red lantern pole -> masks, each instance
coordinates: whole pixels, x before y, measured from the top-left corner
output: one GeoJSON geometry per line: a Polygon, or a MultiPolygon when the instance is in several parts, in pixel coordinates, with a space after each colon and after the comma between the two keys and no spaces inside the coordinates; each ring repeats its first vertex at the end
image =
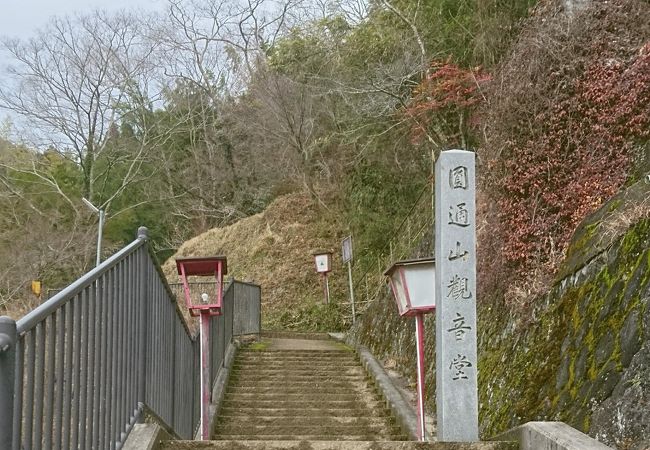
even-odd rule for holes
{"type": "Polygon", "coordinates": [[[223,296],[223,275],[227,273],[226,258],[222,256],[209,257],[185,258],[176,260],[178,273],[182,279],[186,303],[191,316],[199,316],[200,324],[200,370],[200,387],[201,391],[200,406],[200,432],[201,440],[210,440],[210,432],[209,407],[211,400],[210,317],[222,314],[223,296]],[[210,296],[206,293],[201,294],[201,304],[194,304],[191,297],[187,276],[214,276],[216,280],[216,296],[214,301],[210,301],[210,296]]]}
{"type": "Polygon", "coordinates": [[[424,412],[425,378],[424,353],[424,331],[423,314],[416,314],[415,317],[416,341],[417,363],[417,390],[418,412],[418,433],[420,441],[425,441],[426,432],[425,429],[425,416],[424,412]]]}
{"type": "Polygon", "coordinates": [[[210,440],[209,431],[209,419],[210,389],[210,350],[209,343],[210,321],[210,316],[209,311],[201,311],[200,318],[200,349],[201,371],[200,375],[201,393],[201,440],[210,440]]]}

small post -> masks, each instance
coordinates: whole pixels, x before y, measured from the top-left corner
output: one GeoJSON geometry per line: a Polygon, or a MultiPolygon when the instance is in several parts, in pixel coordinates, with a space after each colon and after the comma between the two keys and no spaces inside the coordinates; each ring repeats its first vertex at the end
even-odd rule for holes
{"type": "Polygon", "coordinates": [[[354,290],[351,265],[353,257],[353,253],[352,236],[347,236],[342,242],[342,262],[347,263],[348,269],[349,288],[351,304],[352,312],[352,324],[355,325],[356,316],[355,305],[354,290]]]}
{"type": "Polygon", "coordinates": [[[13,435],[14,401],[16,358],[16,345],[17,337],[16,322],[12,319],[3,315],[0,319],[0,411],[3,411],[0,415],[0,448],[4,449],[8,449],[12,448],[13,435]]]}
{"type": "Polygon", "coordinates": [[[415,314],[415,321],[416,344],[417,360],[417,391],[418,413],[418,435],[420,441],[426,441],[425,418],[424,408],[425,390],[425,376],[424,353],[424,333],[423,314],[415,314]]]}
{"type": "MultiPolygon", "coordinates": [[[[146,396],[147,374],[147,351],[148,329],[147,324],[149,323],[148,316],[148,283],[147,254],[146,247],[140,248],[140,257],[137,261],[138,266],[137,271],[139,278],[139,319],[138,328],[139,340],[138,344],[139,362],[138,401],[144,405],[147,400],[146,396]]],[[[137,231],[137,239],[146,241],[148,238],[148,229],[145,227],[139,227],[137,231]]],[[[140,420],[144,421],[144,414],[141,414],[140,420]]]]}
{"type": "Polygon", "coordinates": [[[327,272],[324,272],[322,276],[323,276],[324,299],[325,305],[329,304],[330,300],[330,298],[329,285],[327,272]]]}
{"type": "Polygon", "coordinates": [[[142,226],[138,228],[137,233],[137,239],[146,240],[148,240],[149,235],[148,230],[148,228],[144,226],[142,226]]]}
{"type": "Polygon", "coordinates": [[[101,252],[102,234],[104,222],[105,215],[105,211],[101,207],[99,208],[97,207],[87,199],[82,196],[82,200],[85,205],[95,213],[98,214],[99,220],[98,226],[97,245],[96,262],[96,266],[99,266],[101,261],[101,252]]]}
{"type": "Polygon", "coordinates": [[[354,292],[353,281],[352,276],[351,261],[348,261],[347,266],[348,266],[348,270],[349,286],[351,302],[352,312],[352,322],[354,326],[356,318],[355,303],[354,292]]]}
{"type": "Polygon", "coordinates": [[[101,255],[102,239],[103,229],[105,217],[105,212],[103,209],[99,209],[99,219],[98,230],[97,245],[96,266],[99,266],[101,262],[101,255]]]}

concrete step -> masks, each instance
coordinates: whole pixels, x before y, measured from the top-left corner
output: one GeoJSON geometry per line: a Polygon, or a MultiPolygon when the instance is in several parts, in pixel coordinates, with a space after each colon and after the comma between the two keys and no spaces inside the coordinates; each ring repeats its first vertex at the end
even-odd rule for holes
{"type": "Polygon", "coordinates": [[[316,349],[312,350],[300,349],[296,350],[278,349],[252,350],[248,350],[244,348],[238,351],[238,357],[259,356],[265,356],[282,355],[288,357],[302,357],[335,356],[350,356],[354,357],[355,353],[351,350],[340,349],[316,349]]]}
{"type": "Polygon", "coordinates": [[[318,416],[288,415],[284,416],[278,415],[267,416],[259,415],[235,414],[220,414],[218,421],[218,427],[234,424],[254,424],[260,426],[278,425],[285,426],[295,424],[298,420],[301,425],[318,426],[354,425],[362,427],[381,426],[391,426],[395,422],[389,417],[373,417],[351,416],[318,416]]]}
{"type": "Polygon", "coordinates": [[[220,436],[227,435],[246,435],[251,437],[260,435],[271,436],[292,434],[299,435],[328,435],[333,438],[340,435],[352,435],[381,436],[386,437],[401,434],[397,427],[384,424],[373,424],[366,426],[354,424],[333,424],[325,425],[315,424],[311,425],[303,424],[298,417],[291,421],[283,423],[271,424],[264,424],[244,423],[240,422],[234,423],[226,423],[217,425],[215,432],[215,438],[220,439],[220,436]]]}
{"type": "Polygon", "coordinates": [[[360,365],[359,361],[353,360],[338,360],[326,361],[321,359],[313,360],[293,360],[275,359],[261,360],[235,360],[232,367],[241,367],[258,369],[259,368],[291,368],[295,367],[302,368],[324,368],[355,367],[360,365]]]}
{"type": "Polygon", "coordinates": [[[267,401],[271,401],[276,402],[276,405],[281,406],[286,403],[297,402],[295,401],[314,402],[324,401],[329,402],[337,401],[346,402],[355,402],[360,406],[365,405],[364,398],[355,393],[328,394],[325,397],[318,393],[303,393],[297,392],[295,393],[242,393],[226,394],[225,400],[234,402],[255,400],[260,402],[267,401]]]}
{"type": "Polygon", "coordinates": [[[371,389],[366,385],[352,385],[334,386],[314,383],[311,387],[307,385],[299,386],[288,385],[284,386],[280,385],[270,386],[239,386],[228,388],[227,395],[249,394],[262,396],[278,394],[285,395],[299,394],[302,395],[312,395],[317,394],[321,396],[326,395],[367,394],[372,395],[375,391],[371,389]]]}
{"type": "Polygon", "coordinates": [[[288,382],[284,384],[263,382],[255,383],[238,383],[230,387],[228,392],[269,392],[275,390],[282,392],[286,392],[290,390],[302,392],[310,392],[308,391],[320,392],[338,390],[345,391],[375,391],[363,380],[361,381],[333,382],[320,382],[316,381],[310,384],[306,383],[296,383],[288,382]]]}
{"type": "Polygon", "coordinates": [[[235,360],[232,367],[235,368],[260,369],[271,368],[275,369],[280,368],[284,369],[299,368],[306,368],[313,369],[324,368],[357,367],[361,364],[357,361],[352,360],[344,361],[330,361],[316,360],[312,361],[302,360],[300,361],[296,360],[292,361],[284,360],[272,360],[264,361],[260,360],[250,361],[243,361],[235,360]]]}
{"type": "Polygon", "coordinates": [[[235,361],[246,362],[260,362],[275,361],[298,362],[302,362],[307,363],[315,361],[328,363],[341,361],[344,362],[352,362],[359,363],[358,359],[353,355],[315,355],[311,356],[303,355],[305,356],[295,355],[284,355],[280,353],[276,355],[258,355],[238,356],[235,361]]]}
{"type": "Polygon", "coordinates": [[[253,384],[258,384],[263,385],[270,384],[300,384],[323,383],[362,383],[360,382],[369,383],[368,379],[360,375],[338,375],[334,376],[330,375],[280,375],[264,377],[262,376],[253,376],[252,374],[237,378],[232,377],[230,385],[235,386],[245,386],[253,384]]]}
{"type": "Polygon", "coordinates": [[[362,408],[374,409],[379,408],[384,409],[384,404],[377,401],[373,402],[369,401],[362,402],[357,399],[353,399],[335,400],[319,398],[313,399],[288,399],[284,401],[279,401],[275,399],[257,399],[253,397],[247,397],[245,398],[224,398],[223,405],[224,408],[272,408],[295,409],[343,409],[343,408],[355,410],[362,408]]]}
{"type": "Polygon", "coordinates": [[[260,334],[262,338],[285,339],[315,340],[322,340],[332,342],[331,337],[326,333],[320,332],[304,332],[282,331],[264,331],[260,334]]]}
{"type": "Polygon", "coordinates": [[[288,357],[308,357],[331,356],[335,356],[356,357],[355,353],[350,350],[254,350],[240,349],[238,352],[238,357],[263,356],[273,356],[282,355],[288,357]]]}
{"type": "MultiPolygon", "coordinates": [[[[369,434],[369,435],[362,434],[358,435],[338,435],[334,436],[330,435],[309,435],[287,434],[285,435],[257,435],[253,436],[245,435],[226,435],[216,436],[212,439],[219,440],[230,441],[231,449],[237,449],[238,447],[232,445],[234,441],[245,441],[249,440],[266,441],[354,441],[394,441],[407,440],[406,435],[392,436],[386,437],[369,434]]],[[[309,450],[309,447],[304,448],[309,450]]]]}
{"type": "Polygon", "coordinates": [[[352,358],[356,359],[356,354],[351,351],[323,350],[300,350],[290,351],[286,350],[266,351],[252,351],[240,350],[237,355],[238,358],[276,358],[280,357],[285,358],[305,358],[309,359],[316,358],[352,358]]]}
{"type": "Polygon", "coordinates": [[[275,367],[253,368],[245,368],[233,366],[232,371],[232,376],[235,381],[245,376],[255,377],[259,378],[264,377],[280,377],[285,376],[289,377],[298,376],[302,376],[307,377],[311,375],[318,376],[328,376],[332,377],[340,374],[342,376],[366,376],[366,374],[361,366],[352,366],[343,368],[329,367],[319,367],[285,368],[275,367]]]}
{"type": "Polygon", "coordinates": [[[258,352],[248,352],[240,350],[237,354],[236,359],[250,359],[254,360],[261,359],[301,359],[305,360],[310,359],[323,359],[327,360],[336,359],[342,359],[346,360],[351,359],[357,360],[358,356],[354,352],[348,351],[280,351],[258,352]]]}
{"type": "Polygon", "coordinates": [[[292,440],[280,441],[282,440],[268,441],[250,440],[248,441],[166,441],[161,444],[160,450],[283,450],[518,450],[518,444],[513,442],[450,443],[432,442],[426,443],[422,442],[404,441],[356,441],[356,442],[317,440],[309,442],[292,440]]]}
{"type": "Polygon", "coordinates": [[[301,406],[300,408],[281,408],[274,405],[276,407],[264,408],[255,407],[249,408],[245,407],[241,408],[223,407],[220,411],[220,416],[236,416],[236,415],[253,418],[258,417],[279,417],[294,416],[298,414],[304,419],[312,417],[352,417],[371,418],[375,417],[380,418],[391,418],[387,409],[380,406],[371,410],[364,408],[353,409],[351,408],[305,408],[301,406]]]}
{"type": "Polygon", "coordinates": [[[227,391],[228,394],[250,393],[253,394],[258,393],[262,394],[269,393],[281,393],[322,394],[331,393],[335,394],[352,393],[359,393],[373,395],[376,391],[374,386],[369,385],[364,381],[358,382],[350,382],[345,384],[341,383],[337,384],[321,383],[316,382],[311,385],[301,384],[303,385],[292,385],[290,382],[285,385],[277,384],[276,385],[270,384],[261,385],[257,384],[235,385],[230,387],[227,391]]]}

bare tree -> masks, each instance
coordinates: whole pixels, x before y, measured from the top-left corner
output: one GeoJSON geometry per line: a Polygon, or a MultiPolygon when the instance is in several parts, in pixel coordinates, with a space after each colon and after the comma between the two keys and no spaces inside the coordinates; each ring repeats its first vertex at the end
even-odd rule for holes
{"type": "MultiPolygon", "coordinates": [[[[14,308],[21,305],[27,310],[39,301],[29,290],[30,280],[42,280],[49,287],[60,287],[75,274],[81,273],[88,268],[91,253],[94,249],[94,241],[91,237],[96,227],[89,226],[85,217],[76,215],[63,198],[49,183],[43,182],[28,169],[33,166],[38,166],[44,161],[48,162],[51,169],[64,161],[59,155],[53,152],[38,153],[0,139],[0,214],[0,307],[6,304],[12,304],[14,308]]],[[[14,316],[20,312],[12,311],[14,316]]]]}
{"type": "MultiPolygon", "coordinates": [[[[132,109],[148,105],[144,100],[150,92],[147,74],[150,69],[149,62],[154,46],[143,31],[143,24],[132,16],[125,14],[110,15],[99,11],[88,15],[52,19],[48,26],[27,41],[8,39],[2,43],[14,60],[0,86],[0,107],[4,108],[20,118],[19,126],[26,141],[37,149],[53,149],[79,166],[82,176],[82,195],[92,200],[99,196],[97,183],[106,177],[106,173],[97,173],[97,162],[105,151],[109,129],[116,124],[120,124],[126,114],[136,115],[132,109]]],[[[112,192],[100,195],[105,207],[131,183],[137,180],[146,146],[142,146],[127,158],[128,169],[124,171],[120,185],[112,192]]],[[[43,182],[60,193],[74,209],[77,202],[67,196],[57,180],[34,165],[29,170],[43,182]]],[[[115,162],[110,162],[103,169],[115,167],[115,162]]]]}
{"type": "Polygon", "coordinates": [[[265,53],[286,30],[291,21],[289,11],[299,0],[280,2],[272,0],[250,0],[242,2],[219,0],[197,0],[189,1],[169,0],[167,15],[161,20],[154,35],[159,44],[157,62],[163,73],[166,86],[165,113],[172,124],[167,127],[172,140],[177,141],[166,150],[157,153],[158,163],[166,177],[169,195],[180,196],[180,200],[171,206],[171,214],[194,224],[193,232],[200,232],[212,226],[231,222],[251,212],[249,184],[252,176],[249,169],[250,151],[234,144],[238,137],[227,129],[232,116],[223,113],[236,97],[243,94],[258,63],[265,58],[265,53]]]}

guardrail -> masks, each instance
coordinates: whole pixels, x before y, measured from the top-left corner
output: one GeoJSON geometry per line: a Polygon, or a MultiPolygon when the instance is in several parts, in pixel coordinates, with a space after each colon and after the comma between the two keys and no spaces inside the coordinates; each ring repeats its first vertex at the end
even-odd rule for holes
{"type": "MultiPolygon", "coordinates": [[[[0,449],[29,449],[120,449],[135,422],[142,420],[146,410],[153,413],[181,438],[192,439],[200,422],[199,342],[189,329],[160,269],[147,248],[147,228],[141,227],[136,240],[17,322],[7,317],[0,317],[0,449]]],[[[224,293],[224,314],[211,319],[211,340],[213,344],[210,378],[213,383],[223,362],[226,345],[233,337],[234,304],[239,282],[234,281],[224,293]]]]}

